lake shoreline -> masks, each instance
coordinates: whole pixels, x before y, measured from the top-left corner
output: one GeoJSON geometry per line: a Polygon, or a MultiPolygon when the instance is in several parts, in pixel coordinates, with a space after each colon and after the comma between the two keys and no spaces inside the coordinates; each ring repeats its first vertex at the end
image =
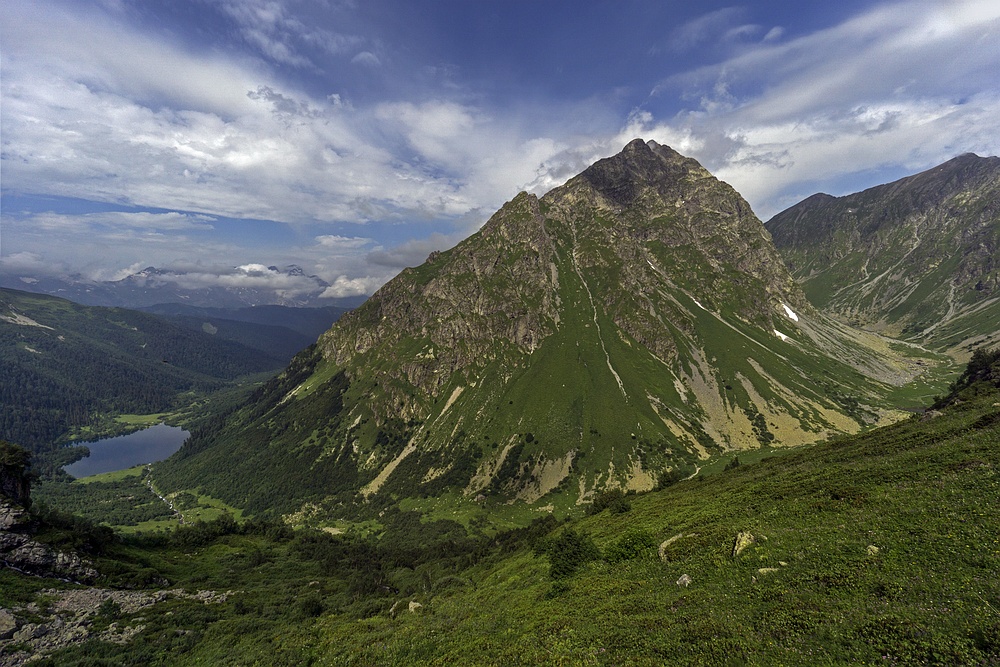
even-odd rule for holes
{"type": "Polygon", "coordinates": [[[162,422],[152,426],[121,435],[86,443],[85,445],[90,451],[90,455],[63,467],[64,471],[75,478],[87,477],[97,474],[118,471],[163,460],[178,450],[190,436],[189,432],[178,426],[170,426],[162,422]]]}

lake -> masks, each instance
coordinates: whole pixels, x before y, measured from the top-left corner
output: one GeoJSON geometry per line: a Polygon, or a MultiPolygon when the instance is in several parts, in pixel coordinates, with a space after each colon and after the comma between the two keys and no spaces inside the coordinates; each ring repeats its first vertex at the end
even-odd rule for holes
{"type": "Polygon", "coordinates": [[[90,456],[65,467],[64,471],[77,478],[120,470],[165,459],[178,450],[190,434],[181,428],[161,424],[123,436],[118,436],[84,444],[90,449],[90,456]]]}

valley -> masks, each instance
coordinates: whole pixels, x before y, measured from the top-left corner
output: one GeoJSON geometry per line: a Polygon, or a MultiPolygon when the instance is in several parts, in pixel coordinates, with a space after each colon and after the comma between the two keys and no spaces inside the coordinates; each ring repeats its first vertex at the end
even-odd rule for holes
{"type": "Polygon", "coordinates": [[[695,161],[655,142],[636,140],[540,197],[521,192],[469,238],[401,273],[351,312],[253,312],[159,305],[155,314],[98,308],[10,290],[0,292],[1,359],[10,368],[2,438],[30,448],[34,481],[24,463],[30,453],[5,442],[0,556],[19,569],[0,568],[0,655],[11,664],[229,664],[638,664],[801,663],[992,664],[1000,659],[994,506],[1000,499],[995,466],[1000,457],[1000,358],[987,347],[996,340],[991,255],[954,248],[927,271],[926,256],[939,251],[957,202],[976,202],[977,228],[966,239],[972,248],[986,247],[995,222],[978,160],[968,158],[887,186],[895,199],[812,197],[762,225],[741,196],[695,161]],[[58,472],[80,434],[135,428],[143,417],[155,415],[192,432],[187,444],[163,462],[71,481],[58,472]],[[953,194],[945,213],[916,195],[957,181],[980,194],[953,194]],[[856,217],[864,210],[891,211],[896,217],[832,227],[838,208],[856,217]],[[22,417],[46,401],[52,403],[45,432],[22,417]],[[280,359],[330,316],[337,318],[286,363],[280,359]],[[57,569],[78,553],[74,574],[57,569]],[[56,398],[74,395],[71,410],[56,398]]]}

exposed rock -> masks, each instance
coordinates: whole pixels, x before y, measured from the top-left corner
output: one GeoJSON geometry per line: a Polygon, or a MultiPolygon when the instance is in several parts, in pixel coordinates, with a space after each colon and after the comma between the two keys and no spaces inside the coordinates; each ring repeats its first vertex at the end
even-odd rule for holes
{"type": "Polygon", "coordinates": [[[98,573],[91,564],[75,554],[56,551],[24,534],[8,532],[0,532],[0,562],[4,565],[32,575],[58,578],[66,578],[79,582],[92,582],[98,577],[98,573]]]}
{"type": "Polygon", "coordinates": [[[23,508],[13,504],[4,498],[0,498],[0,531],[7,531],[25,525],[29,520],[29,515],[23,508]]]}
{"type": "Polygon", "coordinates": [[[775,572],[779,571],[779,568],[769,567],[764,567],[757,570],[757,575],[766,575],[775,572]]]}
{"type": "Polygon", "coordinates": [[[689,575],[685,573],[677,580],[676,584],[679,586],[688,587],[692,581],[692,579],[689,575]]]}
{"type": "Polygon", "coordinates": [[[0,640],[10,639],[18,629],[16,618],[9,610],[4,609],[0,609],[0,640]]]}
{"type": "Polygon", "coordinates": [[[874,556],[879,554],[880,548],[874,545],[868,545],[867,550],[867,554],[870,556],[874,556]]]}
{"type": "Polygon", "coordinates": [[[5,441],[0,441],[0,566],[6,566],[31,575],[70,579],[79,582],[92,582],[99,574],[90,564],[75,554],[60,552],[33,539],[28,533],[33,527],[27,509],[31,504],[29,478],[27,472],[31,454],[22,448],[5,441]]]}
{"type": "MultiPolygon", "coordinates": [[[[9,643],[17,643],[28,646],[28,650],[3,655],[3,666],[17,667],[62,648],[85,641],[91,636],[91,626],[102,605],[110,600],[116,604],[123,617],[132,616],[143,609],[172,598],[181,598],[199,601],[205,604],[217,604],[225,601],[234,591],[221,592],[206,590],[189,593],[181,589],[150,591],[123,591],[95,588],[79,588],[70,590],[47,589],[38,594],[52,601],[43,610],[33,603],[22,609],[0,610],[0,652],[9,643]],[[17,614],[25,611],[33,622],[18,624],[17,614]]],[[[144,629],[140,617],[130,619],[123,618],[113,623],[98,636],[103,641],[126,644],[144,629]]]]}
{"type": "Polygon", "coordinates": [[[756,539],[750,532],[739,532],[735,537],[732,550],[732,556],[735,558],[748,547],[755,543],[756,539]]]}

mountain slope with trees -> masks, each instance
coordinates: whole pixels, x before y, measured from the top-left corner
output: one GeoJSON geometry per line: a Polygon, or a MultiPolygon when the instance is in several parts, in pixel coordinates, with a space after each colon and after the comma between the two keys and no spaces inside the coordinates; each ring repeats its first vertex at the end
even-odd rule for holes
{"type": "Polygon", "coordinates": [[[74,430],[98,425],[111,414],[163,412],[176,406],[179,394],[190,392],[203,393],[219,389],[244,375],[277,370],[283,362],[230,341],[218,340],[205,333],[192,331],[152,315],[124,309],[81,306],[60,298],[0,289],[0,415],[0,437],[51,457],[54,464],[66,462],[62,447],[74,430]]]}

